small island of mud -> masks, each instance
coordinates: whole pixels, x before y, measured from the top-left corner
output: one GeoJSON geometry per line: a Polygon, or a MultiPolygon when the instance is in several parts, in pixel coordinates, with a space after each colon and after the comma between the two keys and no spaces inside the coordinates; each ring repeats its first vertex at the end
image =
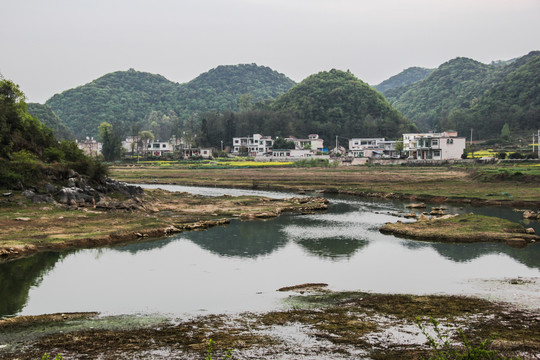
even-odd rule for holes
{"type": "Polygon", "coordinates": [[[399,221],[396,223],[387,223],[380,228],[380,231],[385,234],[391,234],[396,236],[428,241],[469,243],[476,242],[505,242],[512,246],[525,246],[529,243],[537,241],[540,237],[534,234],[534,230],[525,228],[519,224],[501,218],[470,214],[429,218],[427,217],[420,217],[417,222],[405,223],[399,221]]]}

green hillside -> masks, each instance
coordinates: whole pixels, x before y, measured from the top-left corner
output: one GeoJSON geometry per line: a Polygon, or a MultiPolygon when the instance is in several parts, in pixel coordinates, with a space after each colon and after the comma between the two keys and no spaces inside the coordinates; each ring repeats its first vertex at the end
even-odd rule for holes
{"type": "Polygon", "coordinates": [[[49,106],[37,103],[28,103],[27,105],[28,113],[35,117],[52,130],[55,137],[60,140],[69,140],[74,139],[74,134],[60,119],[52,110],[49,106]]]}
{"type": "Polygon", "coordinates": [[[152,123],[169,122],[174,121],[178,124],[167,124],[168,132],[180,131],[185,120],[197,112],[232,110],[238,110],[241,96],[245,94],[244,99],[249,102],[274,98],[288,90],[295,82],[265,66],[249,65],[220,66],[185,84],[174,83],[159,75],[130,70],[111,73],[82,86],[68,90],[54,96],[46,102],[78,138],[89,136],[96,136],[99,124],[105,121],[113,125],[123,136],[142,129],[151,129],[152,123]]]}
{"type": "Polygon", "coordinates": [[[528,130],[540,127],[540,99],[539,94],[540,60],[540,52],[533,52],[523,57],[509,62],[500,62],[488,65],[466,58],[458,58],[443,64],[426,78],[416,83],[386,91],[385,95],[391,103],[422,130],[442,130],[453,129],[466,134],[473,127],[480,139],[498,135],[504,123],[508,123],[513,130],[528,130]]]}
{"type": "Polygon", "coordinates": [[[67,179],[66,175],[70,169],[74,169],[82,175],[87,175],[91,181],[102,181],[106,171],[102,164],[85,156],[77,146],[75,142],[69,141],[58,142],[50,129],[28,113],[24,95],[17,85],[11,81],[0,78],[0,189],[23,188],[42,185],[47,182],[59,182],[62,178],[67,179]]]}
{"type": "Polygon", "coordinates": [[[384,94],[389,90],[412,84],[416,82],[420,81],[424,79],[430,74],[434,71],[434,69],[430,69],[418,67],[410,67],[382,82],[373,87],[384,94]]]}
{"type": "Polygon", "coordinates": [[[402,131],[411,130],[410,123],[395,109],[388,102],[381,94],[360,80],[350,73],[333,69],[327,72],[322,72],[308,77],[279,98],[272,104],[272,108],[278,112],[290,114],[293,119],[296,131],[300,133],[317,133],[327,140],[333,139],[337,135],[345,137],[368,137],[379,136],[393,138],[400,136],[402,131]]]}

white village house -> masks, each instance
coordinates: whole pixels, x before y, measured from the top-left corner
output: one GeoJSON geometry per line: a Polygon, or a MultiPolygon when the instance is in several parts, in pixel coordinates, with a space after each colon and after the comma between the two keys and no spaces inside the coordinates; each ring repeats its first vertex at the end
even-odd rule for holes
{"type": "Polygon", "coordinates": [[[408,156],[409,159],[436,160],[441,160],[460,159],[464,151],[466,144],[466,139],[463,137],[458,137],[457,131],[446,131],[441,133],[413,133],[403,134],[404,151],[408,156]]]}
{"type": "Polygon", "coordinates": [[[400,156],[399,152],[395,150],[395,145],[396,141],[385,140],[385,138],[353,138],[349,140],[349,148],[348,155],[354,157],[363,157],[386,158],[396,158],[400,156]]]}
{"type": "Polygon", "coordinates": [[[269,136],[264,136],[260,134],[253,134],[252,136],[240,137],[233,137],[233,145],[232,154],[239,154],[244,147],[247,151],[248,155],[253,156],[261,155],[270,152],[273,146],[274,140],[269,136]]]}

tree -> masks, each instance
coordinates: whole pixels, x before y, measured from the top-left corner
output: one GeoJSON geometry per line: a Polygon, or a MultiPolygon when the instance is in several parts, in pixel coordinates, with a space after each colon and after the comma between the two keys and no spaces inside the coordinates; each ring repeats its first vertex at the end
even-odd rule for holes
{"type": "Polygon", "coordinates": [[[505,123],[501,130],[501,138],[506,141],[508,141],[510,137],[510,129],[508,123],[505,123]]]}
{"type": "Polygon", "coordinates": [[[404,149],[404,145],[403,141],[400,140],[395,142],[394,149],[401,155],[404,149]]]}
{"type": "Polygon", "coordinates": [[[148,147],[148,142],[152,142],[154,140],[154,136],[152,132],[150,131],[141,131],[139,134],[139,138],[142,143],[143,148],[143,152],[145,155],[146,157],[147,153],[148,147]]]}
{"type": "Polygon", "coordinates": [[[294,142],[281,138],[278,137],[274,142],[273,147],[275,149],[295,149],[295,145],[294,142]]]}
{"type": "Polygon", "coordinates": [[[102,143],[102,153],[105,161],[111,161],[116,160],[120,158],[122,153],[122,146],[119,134],[115,132],[113,126],[106,122],[102,122],[98,128],[98,135],[102,143]]]}

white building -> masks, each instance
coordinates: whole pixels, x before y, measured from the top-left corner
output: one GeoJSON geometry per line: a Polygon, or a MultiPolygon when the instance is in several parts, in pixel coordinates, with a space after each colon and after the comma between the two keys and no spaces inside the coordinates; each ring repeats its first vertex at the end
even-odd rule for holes
{"type": "Polygon", "coordinates": [[[463,137],[458,137],[457,131],[447,131],[440,133],[415,133],[403,134],[404,151],[408,154],[409,159],[439,160],[460,159],[464,151],[466,143],[466,139],[463,137]]]}
{"type": "Polygon", "coordinates": [[[368,157],[383,158],[399,157],[399,152],[395,150],[395,141],[389,141],[384,138],[353,138],[349,140],[349,148],[348,155],[355,157],[368,157]]]}
{"type": "Polygon", "coordinates": [[[295,145],[295,149],[299,150],[308,149],[315,151],[323,151],[323,146],[324,140],[320,138],[318,134],[309,134],[307,139],[300,139],[290,135],[287,139],[286,137],[285,140],[293,142],[295,145]]]}
{"type": "Polygon", "coordinates": [[[174,145],[169,142],[161,142],[158,140],[154,141],[149,141],[146,146],[146,152],[154,156],[161,156],[166,153],[170,153],[174,151],[174,145]]]}
{"type": "Polygon", "coordinates": [[[242,137],[233,137],[233,149],[232,153],[239,154],[244,147],[247,151],[248,155],[253,156],[262,155],[267,153],[271,151],[274,142],[270,136],[263,136],[260,134],[253,134],[252,136],[242,137]]]}
{"type": "Polygon", "coordinates": [[[86,140],[78,141],[77,139],[76,141],[78,148],[82,150],[85,154],[86,155],[96,157],[102,153],[102,143],[97,141],[92,138],[88,138],[87,136],[86,140]]]}
{"type": "Polygon", "coordinates": [[[272,157],[285,158],[309,158],[313,156],[312,150],[306,149],[276,149],[272,150],[272,157]]]}

